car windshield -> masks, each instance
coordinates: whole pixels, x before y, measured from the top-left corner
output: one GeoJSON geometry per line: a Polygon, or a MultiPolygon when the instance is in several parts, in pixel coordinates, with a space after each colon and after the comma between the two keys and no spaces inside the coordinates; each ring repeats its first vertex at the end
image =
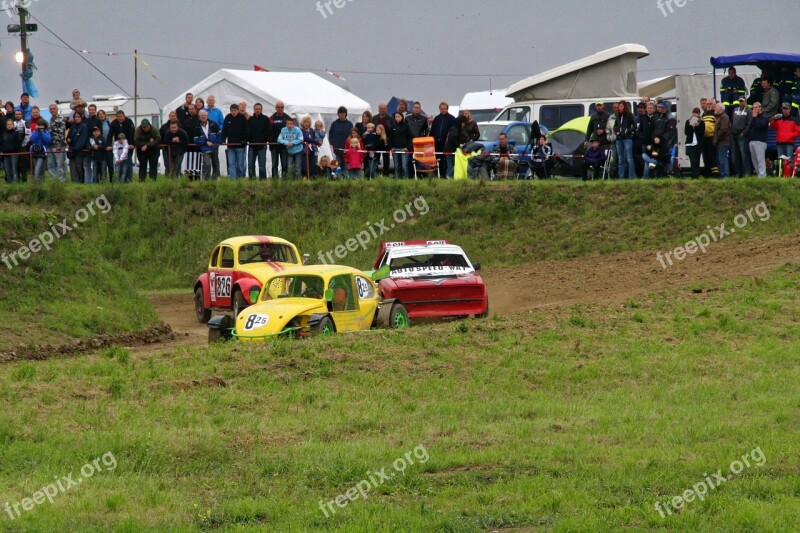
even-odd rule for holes
{"type": "Polygon", "coordinates": [[[260,299],[265,300],[287,298],[307,298],[316,300],[320,300],[324,298],[324,281],[322,277],[314,275],[304,275],[300,276],[279,276],[271,279],[267,284],[267,292],[260,299]]]}
{"type": "Polygon", "coordinates": [[[429,254],[409,255],[390,259],[390,273],[394,276],[403,276],[407,275],[416,276],[423,276],[447,274],[451,275],[466,272],[471,270],[466,259],[462,254],[454,253],[427,253],[429,254]]]}
{"type": "Polygon", "coordinates": [[[500,133],[502,133],[505,127],[504,125],[492,124],[479,124],[480,139],[478,140],[485,141],[496,141],[500,133]]]}
{"type": "Polygon", "coordinates": [[[297,260],[294,251],[291,246],[284,244],[254,242],[242,245],[239,249],[239,264],[243,265],[266,262],[278,262],[296,264],[297,260]]]}

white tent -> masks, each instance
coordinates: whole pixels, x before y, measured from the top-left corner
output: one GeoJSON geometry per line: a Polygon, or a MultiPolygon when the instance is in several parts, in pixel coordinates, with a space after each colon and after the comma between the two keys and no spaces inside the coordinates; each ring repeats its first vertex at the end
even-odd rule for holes
{"type": "MultiPolygon", "coordinates": [[[[175,110],[185,102],[185,93],[192,93],[194,97],[206,100],[209,95],[215,96],[217,106],[227,116],[230,104],[246,102],[248,113],[252,113],[254,104],[260,102],[263,106],[263,113],[270,117],[275,111],[275,104],[281,100],[285,105],[285,112],[299,120],[305,116],[309,116],[313,123],[317,120],[322,120],[327,130],[332,122],[337,119],[337,109],[341,106],[348,108],[348,117],[354,124],[359,121],[362,113],[370,108],[368,103],[352,93],[317,75],[309,72],[273,72],[221,69],[188,89],[166,105],[163,110],[163,120],[167,121],[169,112],[175,110]]],[[[331,154],[327,140],[321,150],[321,154],[331,154]]]]}
{"type": "Polygon", "coordinates": [[[271,72],[221,69],[185,91],[164,107],[164,117],[184,103],[186,92],[190,92],[196,97],[206,99],[208,95],[215,95],[216,105],[226,115],[230,105],[244,101],[248,104],[247,112],[252,113],[254,103],[262,103],[265,115],[274,114],[276,101],[283,101],[285,105],[285,112],[297,118],[309,115],[313,120],[323,120],[327,129],[328,125],[337,118],[337,108],[344,105],[348,110],[348,116],[354,123],[360,120],[360,115],[370,107],[368,103],[350,92],[311,72],[271,72]]]}

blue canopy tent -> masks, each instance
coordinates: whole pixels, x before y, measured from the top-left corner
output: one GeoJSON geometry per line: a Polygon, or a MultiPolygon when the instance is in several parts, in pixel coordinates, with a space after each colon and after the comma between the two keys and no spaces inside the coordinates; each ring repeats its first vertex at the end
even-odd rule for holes
{"type": "Polygon", "coordinates": [[[717,90],[716,77],[716,69],[721,69],[743,65],[749,65],[756,66],[760,68],[767,64],[786,66],[800,66],[800,54],[790,54],[776,53],[761,52],[730,56],[711,57],[710,62],[714,69],[714,93],[716,94],[717,90]]]}
{"type": "MultiPolygon", "coordinates": [[[[397,109],[399,104],[400,98],[396,97],[392,97],[387,104],[387,114],[391,116],[397,109]]],[[[408,105],[408,110],[409,114],[412,111],[415,101],[406,98],[408,105]]],[[[423,108],[422,113],[427,116],[423,108]]]]}

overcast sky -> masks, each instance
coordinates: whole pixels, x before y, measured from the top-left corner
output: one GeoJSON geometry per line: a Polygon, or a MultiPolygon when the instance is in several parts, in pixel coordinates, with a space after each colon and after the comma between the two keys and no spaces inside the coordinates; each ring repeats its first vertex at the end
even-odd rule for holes
{"type": "MultiPolygon", "coordinates": [[[[271,70],[309,70],[349,89],[375,107],[393,95],[421,101],[431,111],[441,99],[457,106],[465,92],[502,88],[528,76],[622,43],[644,44],[652,54],[639,62],[639,81],[676,72],[697,72],[709,69],[709,57],[759,51],[800,52],[800,31],[789,20],[800,20],[799,0],[771,0],[758,4],[748,0],[675,0],[659,9],[659,0],[618,0],[603,2],[568,0],[406,0],[331,0],[323,18],[315,0],[170,1],[158,0],[29,0],[31,13],[74,49],[94,52],[82,55],[110,78],[133,95],[133,49],[138,49],[160,82],[139,68],[139,96],[156,98],[162,106],[219,68],[251,69],[254,63],[271,70]],[[347,79],[342,83],[325,73],[328,68],[347,79]],[[154,54],[199,60],[159,58],[154,54]]],[[[34,80],[42,96],[34,103],[45,104],[55,99],[69,99],[72,88],[81,88],[84,97],[122,92],[42,26],[29,44],[38,67],[34,80]]],[[[20,42],[3,31],[0,50],[0,97],[17,102],[20,92],[19,66],[13,61],[20,42]]],[[[8,24],[19,20],[0,16],[8,24]]]]}

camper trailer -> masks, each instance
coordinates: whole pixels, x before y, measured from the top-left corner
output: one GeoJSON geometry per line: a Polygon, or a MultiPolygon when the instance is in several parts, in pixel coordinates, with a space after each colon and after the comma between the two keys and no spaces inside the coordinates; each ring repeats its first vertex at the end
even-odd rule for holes
{"type": "MultiPolygon", "coordinates": [[[[148,119],[156,128],[160,127],[161,121],[161,110],[157,101],[152,98],[138,98],[134,103],[134,99],[123,95],[96,95],[87,100],[87,107],[92,104],[96,105],[98,110],[104,110],[109,120],[113,120],[117,111],[121,110],[138,126],[143,119],[148,119]]],[[[57,101],[59,112],[62,116],[67,116],[71,113],[70,105],[70,101],[57,101]]]]}
{"type": "Polygon", "coordinates": [[[496,115],[494,121],[514,121],[537,122],[552,131],[573,119],[593,114],[595,103],[599,100],[609,103],[624,99],[632,101],[638,100],[637,81],[637,60],[650,55],[646,47],[634,44],[626,44],[609,49],[531,77],[516,83],[508,88],[506,95],[514,100],[496,115]]]}

